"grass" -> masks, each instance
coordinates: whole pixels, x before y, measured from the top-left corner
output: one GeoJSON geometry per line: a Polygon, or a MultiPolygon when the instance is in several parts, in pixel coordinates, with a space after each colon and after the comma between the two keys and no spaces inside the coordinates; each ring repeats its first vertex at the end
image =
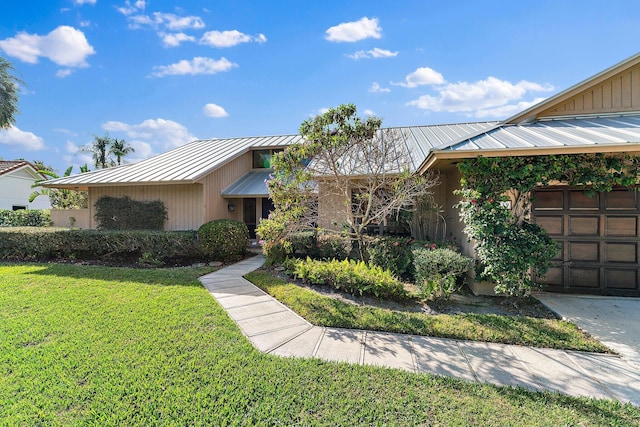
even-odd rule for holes
{"type": "Polygon", "coordinates": [[[196,279],[204,269],[137,269],[53,264],[0,265],[0,425],[45,425],[50,426],[107,425],[494,425],[556,426],[561,425],[637,425],[640,420],[640,409],[628,404],[503,388],[383,368],[268,356],[256,351],[222,309],[196,279]]]}
{"type": "Polygon", "coordinates": [[[537,318],[522,316],[505,316],[490,314],[483,314],[429,315],[421,313],[397,311],[381,308],[353,305],[318,293],[273,276],[267,271],[259,270],[246,275],[247,279],[286,305],[313,324],[320,326],[348,328],[470,340],[550,348],[596,352],[610,352],[608,348],[593,338],[581,331],[573,324],[562,320],[537,318]]]}

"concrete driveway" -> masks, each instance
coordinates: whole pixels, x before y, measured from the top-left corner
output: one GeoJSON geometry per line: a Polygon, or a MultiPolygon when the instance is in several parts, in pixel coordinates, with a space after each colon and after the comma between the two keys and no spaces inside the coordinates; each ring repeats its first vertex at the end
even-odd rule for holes
{"type": "Polygon", "coordinates": [[[538,299],[546,306],[565,319],[573,323],[596,338],[604,344],[617,352],[640,371],[640,298],[573,295],[550,293],[539,293],[534,295],[538,299]]]}

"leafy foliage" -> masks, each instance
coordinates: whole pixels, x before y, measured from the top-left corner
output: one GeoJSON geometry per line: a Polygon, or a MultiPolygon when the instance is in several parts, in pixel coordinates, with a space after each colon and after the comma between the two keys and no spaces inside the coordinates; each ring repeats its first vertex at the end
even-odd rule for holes
{"type": "Polygon", "coordinates": [[[457,165],[461,173],[461,189],[457,193],[463,197],[458,206],[461,210],[461,216],[465,223],[465,234],[475,242],[476,254],[481,263],[480,277],[496,283],[496,293],[522,294],[527,292],[534,284],[531,278],[531,268],[539,275],[544,275],[550,266],[550,262],[557,252],[557,246],[542,228],[530,222],[530,193],[534,188],[560,182],[581,188],[588,194],[611,191],[616,186],[632,188],[637,184],[640,173],[640,157],[627,155],[580,154],[566,155],[479,158],[463,160],[457,165]]]}
{"type": "MultiPolygon", "coordinates": [[[[33,202],[37,197],[44,196],[48,196],[52,207],[59,209],[86,209],[88,206],[88,192],[79,190],[42,188],[32,192],[29,198],[29,202],[33,202]]],[[[50,168],[46,167],[40,162],[39,164],[38,173],[49,178],[55,179],[60,177],[50,168]]],[[[64,177],[70,176],[74,166],[69,166],[64,173],[64,177]]],[[[46,179],[35,182],[31,188],[38,188],[46,179]]],[[[90,171],[86,164],[79,169],[83,173],[90,171]]]]}
{"type": "Polygon", "coordinates": [[[0,57],[0,129],[5,129],[11,127],[15,122],[15,116],[18,112],[18,100],[19,84],[22,81],[12,74],[13,66],[9,61],[2,57],[0,57]]]}
{"type": "Polygon", "coordinates": [[[412,173],[412,162],[401,133],[393,129],[381,129],[381,119],[373,117],[359,118],[354,104],[347,104],[330,109],[325,113],[304,121],[300,127],[300,133],[304,138],[304,142],[294,144],[273,157],[274,176],[268,183],[271,198],[274,202],[275,209],[267,220],[263,220],[258,228],[258,232],[264,241],[267,255],[272,247],[279,247],[286,252],[292,251],[287,237],[292,233],[314,229],[319,224],[332,224],[333,232],[349,234],[364,259],[364,237],[369,227],[383,224],[388,217],[396,216],[402,211],[413,209],[416,199],[430,193],[430,188],[438,183],[435,178],[412,173]],[[320,203],[335,203],[335,208],[319,209],[320,203]]]}
{"type": "Polygon", "coordinates": [[[51,229],[8,229],[0,232],[0,259],[19,260],[49,260],[53,259],[82,260],[123,261],[129,262],[140,259],[145,260],[153,260],[157,264],[169,262],[177,262],[201,259],[202,255],[197,245],[195,232],[141,231],[114,231],[51,229]]]}
{"type": "Polygon", "coordinates": [[[167,212],[163,202],[159,200],[153,201],[139,201],[133,200],[126,196],[121,198],[107,196],[103,196],[95,202],[95,212],[94,216],[98,225],[98,229],[117,230],[162,230],[164,226],[164,222],[167,218],[167,212]]]}
{"type": "Polygon", "coordinates": [[[39,227],[46,227],[51,225],[50,210],[44,210],[28,209],[30,210],[21,209],[16,211],[10,210],[0,210],[0,227],[22,227],[26,226],[39,227]]]}
{"type": "Polygon", "coordinates": [[[415,283],[421,290],[424,296],[428,298],[432,298],[449,297],[456,289],[456,285],[461,276],[469,270],[473,264],[473,260],[451,249],[445,248],[437,248],[433,249],[422,247],[417,247],[412,250],[413,258],[413,264],[415,271],[415,283]]]}
{"type": "Polygon", "coordinates": [[[221,219],[208,222],[202,225],[198,231],[198,239],[202,252],[211,259],[225,260],[245,254],[247,250],[249,242],[249,234],[247,226],[244,222],[226,219],[221,219]]]}
{"type": "Polygon", "coordinates": [[[353,294],[364,295],[370,295],[380,298],[399,300],[406,299],[407,295],[402,283],[391,273],[377,266],[370,266],[363,261],[345,260],[340,261],[336,260],[326,261],[313,260],[309,257],[305,260],[291,259],[287,261],[286,266],[296,277],[313,284],[330,286],[353,294]]]}
{"type": "Polygon", "coordinates": [[[369,262],[391,272],[398,277],[410,279],[413,275],[413,256],[411,248],[413,242],[412,238],[381,237],[369,239],[367,243],[367,251],[369,262]]]}

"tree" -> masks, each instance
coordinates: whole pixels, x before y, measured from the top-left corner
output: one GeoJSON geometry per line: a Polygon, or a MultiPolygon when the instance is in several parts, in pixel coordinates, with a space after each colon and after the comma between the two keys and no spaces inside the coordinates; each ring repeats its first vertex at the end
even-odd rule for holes
{"type": "Polygon", "coordinates": [[[437,178],[431,175],[422,176],[414,173],[410,154],[404,142],[404,136],[398,129],[381,129],[381,119],[374,117],[358,118],[355,104],[345,104],[303,122],[299,130],[305,141],[289,146],[284,152],[276,154],[273,161],[274,173],[268,184],[275,209],[268,220],[262,222],[257,230],[267,245],[283,243],[294,232],[315,227],[319,224],[333,224],[334,231],[347,233],[358,246],[362,258],[364,236],[371,226],[382,227],[387,219],[400,213],[414,209],[416,200],[431,193],[429,189],[438,184],[437,178]]]}
{"type": "Polygon", "coordinates": [[[117,140],[119,139],[113,138],[110,144],[109,153],[114,155],[116,157],[116,161],[117,165],[121,165],[122,158],[131,153],[135,152],[134,148],[132,147],[123,139],[117,140]]]}
{"type": "Polygon", "coordinates": [[[96,168],[104,169],[115,165],[114,160],[110,157],[111,153],[110,150],[112,139],[106,134],[102,137],[94,135],[94,141],[79,150],[81,151],[91,153],[96,168]]]}
{"type": "Polygon", "coordinates": [[[0,129],[11,127],[15,122],[15,116],[18,112],[17,103],[18,105],[18,93],[20,80],[11,73],[14,68],[10,62],[4,58],[0,56],[0,129]]]}
{"type": "MultiPolygon", "coordinates": [[[[88,207],[88,195],[86,191],[82,191],[69,189],[60,189],[40,188],[39,190],[32,192],[29,198],[29,202],[33,202],[38,196],[48,196],[52,207],[59,209],[84,209],[88,207]]],[[[60,177],[49,167],[45,167],[37,172],[47,177],[34,183],[31,187],[34,188],[40,187],[42,183],[50,178],[55,179],[60,177]]],[[[70,176],[73,168],[71,165],[64,173],[64,177],[70,176]]],[[[86,164],[80,167],[82,173],[90,171],[86,164]]],[[[41,165],[42,162],[34,162],[41,165]]]]}

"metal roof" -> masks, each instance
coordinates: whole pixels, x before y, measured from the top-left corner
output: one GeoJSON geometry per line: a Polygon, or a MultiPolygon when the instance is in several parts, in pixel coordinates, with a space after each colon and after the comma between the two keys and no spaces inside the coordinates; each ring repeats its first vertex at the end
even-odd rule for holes
{"type": "Polygon", "coordinates": [[[628,115],[610,115],[574,117],[539,120],[531,124],[509,125],[502,125],[447,147],[441,147],[437,151],[459,151],[513,149],[530,148],[535,149],[607,145],[640,144],[640,114],[636,113],[628,115]]]}
{"type": "Polygon", "coordinates": [[[98,170],[49,181],[45,186],[57,186],[114,185],[132,184],[193,183],[230,161],[252,149],[257,148],[283,147],[302,140],[300,135],[283,135],[277,136],[197,140],[164,153],[136,163],[98,170]]]}
{"type": "Polygon", "coordinates": [[[223,197],[268,197],[269,191],[266,182],[270,177],[272,170],[255,170],[249,172],[221,192],[223,197]]]}
{"type": "MultiPolygon", "coordinates": [[[[58,187],[142,184],[193,183],[235,158],[253,149],[287,146],[304,140],[301,135],[283,135],[276,136],[198,140],[137,163],[93,171],[52,180],[46,182],[46,187],[58,187]]],[[[415,171],[433,148],[450,145],[498,126],[498,122],[468,123],[391,128],[398,129],[405,136],[404,141],[412,158],[415,171]]]]}

